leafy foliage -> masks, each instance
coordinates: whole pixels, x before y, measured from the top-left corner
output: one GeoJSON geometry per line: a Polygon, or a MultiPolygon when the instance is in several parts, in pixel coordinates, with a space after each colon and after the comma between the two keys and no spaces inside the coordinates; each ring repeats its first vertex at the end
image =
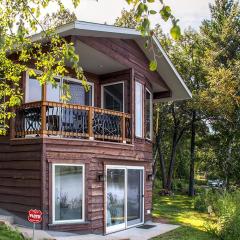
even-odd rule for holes
{"type": "Polygon", "coordinates": [[[240,211],[238,206],[240,199],[240,192],[238,191],[231,192],[223,191],[217,191],[209,190],[204,192],[195,198],[194,203],[195,209],[201,212],[211,211],[211,214],[215,216],[215,220],[214,223],[210,224],[208,228],[207,227],[208,231],[216,236],[220,239],[227,240],[233,239],[240,240],[240,231],[239,233],[240,225],[240,211]]]}
{"type": "MultiPolygon", "coordinates": [[[[12,1],[6,0],[0,0],[0,21],[1,25],[0,30],[0,71],[1,75],[0,88],[0,135],[5,134],[8,128],[9,119],[15,116],[14,115],[10,108],[20,104],[22,99],[22,91],[20,85],[20,80],[23,72],[28,70],[27,66],[30,60],[35,60],[34,68],[41,71],[42,74],[37,76],[37,78],[42,85],[47,82],[54,83],[54,76],[67,74],[66,61],[71,62],[78,78],[86,82],[82,69],[79,65],[79,58],[75,51],[73,44],[68,42],[63,38],[56,34],[53,30],[44,28],[39,21],[41,9],[48,7],[49,3],[55,3],[59,8],[59,13],[64,13],[65,9],[61,2],[57,0],[55,1],[41,1],[29,0],[31,1],[17,0],[12,1]],[[33,41],[28,35],[35,33],[41,29],[41,33],[39,36],[39,41],[33,41]],[[45,44],[41,44],[40,41],[44,39],[48,42],[45,44]]],[[[77,5],[79,1],[73,1],[74,5],[77,5]]],[[[32,71],[30,71],[31,76],[36,74],[32,71]]]]}
{"type": "Polygon", "coordinates": [[[71,13],[68,9],[64,9],[59,11],[58,11],[51,14],[48,13],[41,22],[41,24],[45,29],[56,28],[63,25],[74,21],[78,19],[77,18],[74,12],[71,13]]]}

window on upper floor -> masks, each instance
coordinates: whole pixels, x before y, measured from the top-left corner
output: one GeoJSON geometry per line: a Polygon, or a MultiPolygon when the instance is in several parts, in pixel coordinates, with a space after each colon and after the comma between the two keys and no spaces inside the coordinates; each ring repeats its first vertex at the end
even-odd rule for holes
{"type": "MultiPolygon", "coordinates": [[[[46,97],[47,101],[57,102],[61,102],[62,101],[63,89],[63,84],[67,84],[69,87],[69,89],[71,97],[68,103],[75,104],[91,106],[93,106],[94,102],[94,96],[93,92],[94,88],[94,84],[88,82],[89,86],[89,90],[87,92],[84,87],[80,81],[76,79],[65,77],[58,77],[55,79],[56,83],[54,86],[50,83],[47,84],[46,93],[47,91],[46,97]]],[[[28,102],[32,102],[41,101],[42,97],[42,88],[36,78],[27,76],[26,83],[26,94],[25,101],[28,102]]]]}
{"type": "Polygon", "coordinates": [[[142,138],[143,136],[143,85],[141,83],[137,82],[135,82],[135,133],[136,137],[138,137],[142,138]]]}
{"type": "Polygon", "coordinates": [[[119,82],[117,83],[113,83],[102,85],[102,107],[106,109],[117,111],[124,112],[124,84],[123,82],[119,82]]]}
{"type": "Polygon", "coordinates": [[[63,83],[67,84],[69,87],[69,89],[71,97],[68,102],[68,103],[75,104],[91,106],[93,106],[93,84],[89,83],[89,89],[87,92],[81,82],[75,79],[69,78],[63,78],[63,83]]]}
{"type": "Polygon", "coordinates": [[[152,135],[153,129],[152,124],[153,126],[153,114],[152,97],[152,93],[147,89],[146,88],[145,95],[145,132],[145,137],[150,140],[152,140],[152,135]]]}
{"type": "Polygon", "coordinates": [[[25,101],[28,102],[32,102],[41,101],[42,97],[42,88],[39,82],[36,78],[27,76],[26,82],[25,97],[25,101]]]}

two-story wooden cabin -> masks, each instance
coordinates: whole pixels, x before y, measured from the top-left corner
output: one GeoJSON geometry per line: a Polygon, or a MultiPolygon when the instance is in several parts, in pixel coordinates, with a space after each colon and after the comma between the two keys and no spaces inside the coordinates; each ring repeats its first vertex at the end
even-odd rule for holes
{"type": "MultiPolygon", "coordinates": [[[[153,131],[152,108],[153,102],[180,100],[190,98],[191,94],[187,88],[155,37],[152,38],[155,49],[159,54],[157,71],[152,73],[149,69],[149,61],[153,59],[152,52],[145,48],[145,40],[136,30],[76,21],[58,28],[58,33],[74,42],[76,49],[80,56],[80,63],[84,70],[90,86],[90,91],[86,92],[80,81],[72,74],[66,77],[56,76],[57,88],[50,85],[40,86],[36,79],[29,77],[27,72],[23,74],[22,83],[24,94],[24,102],[16,111],[16,117],[11,126],[10,135],[0,138],[0,208],[26,220],[28,209],[41,209],[44,214],[41,229],[102,233],[108,233],[142,224],[147,220],[151,219],[152,197],[152,147],[153,131]],[[62,84],[68,84],[72,96],[68,103],[61,102],[61,88],[62,84]]],[[[35,35],[32,40],[39,40],[40,35],[35,35]]],[[[71,74],[71,65],[68,70],[71,74]]]]}

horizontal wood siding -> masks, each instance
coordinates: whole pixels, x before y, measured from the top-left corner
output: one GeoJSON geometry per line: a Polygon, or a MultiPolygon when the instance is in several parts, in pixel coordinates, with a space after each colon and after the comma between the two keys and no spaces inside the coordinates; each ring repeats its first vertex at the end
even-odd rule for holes
{"type": "Polygon", "coordinates": [[[24,142],[20,143],[19,141],[17,145],[11,145],[9,140],[5,139],[4,142],[2,137],[0,140],[0,208],[11,212],[27,221],[27,213],[29,209],[34,208],[40,209],[41,187],[41,174],[40,170],[41,156],[41,146],[38,141],[32,142],[26,145],[24,142]]]}
{"type": "Polygon", "coordinates": [[[130,40],[111,38],[79,37],[78,40],[99,51],[110,57],[129,68],[133,68],[134,69],[146,78],[147,78],[149,82],[154,82],[159,85],[163,87],[167,90],[170,89],[157,72],[151,72],[149,69],[149,61],[148,59],[134,40],[130,40]]]}
{"type": "MultiPolygon", "coordinates": [[[[61,139],[45,138],[44,141],[46,156],[46,160],[48,169],[51,169],[52,163],[85,164],[85,179],[86,187],[85,191],[86,213],[86,224],[62,225],[52,225],[51,207],[51,200],[46,200],[51,198],[52,191],[51,180],[52,176],[51,171],[47,171],[48,175],[48,179],[46,179],[46,186],[47,184],[46,193],[44,205],[45,213],[49,215],[49,229],[53,230],[53,229],[73,231],[88,231],[96,233],[102,233],[104,230],[104,182],[97,182],[97,174],[100,173],[104,174],[105,165],[141,166],[145,166],[145,176],[152,171],[152,144],[150,143],[143,142],[133,145],[120,144],[100,142],[100,141],[75,140],[61,139]]],[[[152,194],[151,193],[151,182],[147,181],[145,177],[145,209],[151,209],[152,194]]],[[[146,220],[150,218],[145,211],[145,213],[146,220]]]]}

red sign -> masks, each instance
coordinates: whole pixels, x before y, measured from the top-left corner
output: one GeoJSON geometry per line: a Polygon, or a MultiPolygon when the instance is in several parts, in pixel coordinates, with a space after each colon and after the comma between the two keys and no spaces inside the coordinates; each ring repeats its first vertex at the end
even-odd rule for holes
{"type": "Polygon", "coordinates": [[[42,220],[42,214],[41,210],[39,210],[35,209],[35,210],[32,209],[28,211],[28,221],[32,223],[40,223],[42,220]]]}

